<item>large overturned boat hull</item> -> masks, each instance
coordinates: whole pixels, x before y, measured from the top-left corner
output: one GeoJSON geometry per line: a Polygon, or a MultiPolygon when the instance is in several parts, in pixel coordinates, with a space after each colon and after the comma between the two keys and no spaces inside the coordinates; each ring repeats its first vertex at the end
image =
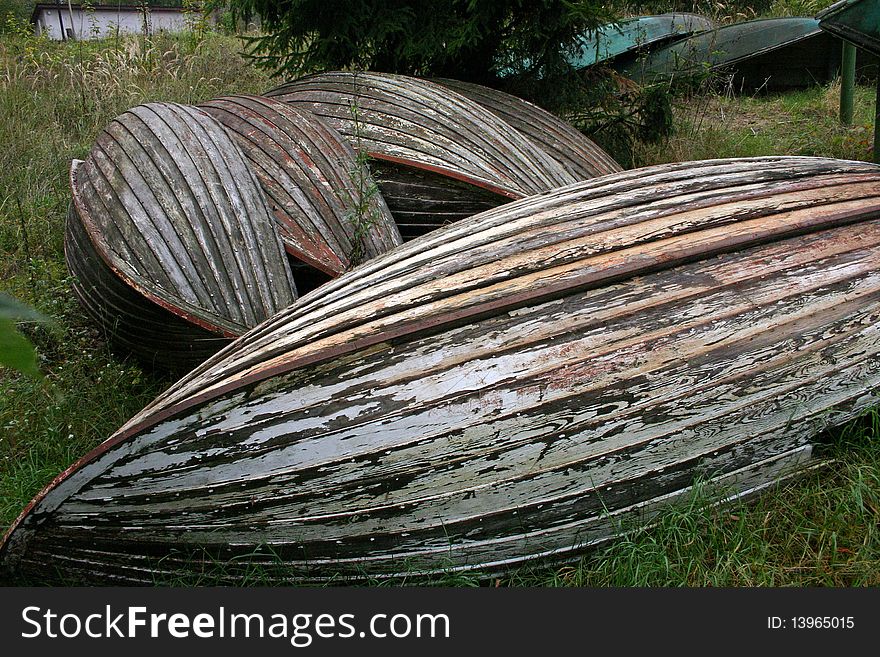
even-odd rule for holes
{"type": "Polygon", "coordinates": [[[804,464],[814,435],[867,409],[880,385],[880,168],[862,163],[804,158],[765,158],[677,164],[619,173],[512,203],[401,246],[303,297],[181,380],[93,452],[56,479],[20,517],[0,548],[1,565],[13,575],[49,577],[48,564],[72,580],[140,583],[177,577],[205,565],[192,554],[208,555],[231,580],[258,564],[265,578],[299,581],[393,576],[467,569],[496,572],[537,557],[563,558],[618,533],[622,518],[645,520],[703,479],[715,482],[730,496],[751,492],[804,464]]]}
{"type": "Polygon", "coordinates": [[[297,298],[294,280],[262,191],[245,158],[219,122],[199,109],[171,103],[151,103],[135,107],[114,119],[99,136],[85,160],[72,162],[70,180],[72,198],[65,239],[66,262],[75,279],[74,289],[89,314],[96,319],[112,343],[152,365],[175,364],[174,369],[185,370],[201,361],[202,355],[255,326],[297,298]],[[168,332],[161,326],[168,319],[168,332]]]}

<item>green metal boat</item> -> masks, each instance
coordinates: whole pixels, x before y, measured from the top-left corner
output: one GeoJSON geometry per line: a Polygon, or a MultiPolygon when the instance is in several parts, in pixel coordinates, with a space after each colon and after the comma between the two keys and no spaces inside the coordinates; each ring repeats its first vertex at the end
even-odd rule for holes
{"type": "Polygon", "coordinates": [[[694,14],[684,13],[671,13],[655,16],[644,16],[602,26],[595,32],[584,35],[580,40],[580,50],[578,54],[570,56],[568,61],[574,68],[582,68],[613,59],[626,53],[642,51],[685,38],[693,34],[710,30],[714,27],[711,20],[694,14]]]}
{"type": "MultiPolygon", "coordinates": [[[[880,76],[877,59],[880,55],[880,0],[844,0],[833,5],[817,15],[822,30],[840,37],[858,48],[859,56],[856,60],[856,73],[864,77],[868,76],[876,80],[876,93],[874,131],[874,161],[880,163],[880,104],[880,76]],[[864,65],[865,58],[872,60],[869,66],[864,65]]],[[[854,75],[849,78],[849,84],[842,84],[841,97],[841,116],[843,120],[844,94],[849,93],[850,104],[852,97],[852,86],[854,75]]]]}
{"type": "Polygon", "coordinates": [[[774,91],[804,87],[829,81],[836,75],[840,62],[840,46],[837,38],[820,30],[818,21],[812,18],[780,18],[756,20],[730,25],[696,35],[647,54],[619,59],[614,66],[622,74],[644,84],[677,77],[691,78],[711,72],[731,71],[733,88],[747,92],[762,90],[774,91]]]}
{"type": "Polygon", "coordinates": [[[880,56],[880,0],[842,0],[818,14],[817,18],[822,29],[850,42],[876,56],[880,56]]]}

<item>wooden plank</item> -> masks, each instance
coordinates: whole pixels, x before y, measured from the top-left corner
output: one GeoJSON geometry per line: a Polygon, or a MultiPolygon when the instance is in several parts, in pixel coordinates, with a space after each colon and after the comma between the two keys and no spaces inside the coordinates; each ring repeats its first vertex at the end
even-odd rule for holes
{"type": "Polygon", "coordinates": [[[185,320],[155,303],[126,283],[107,266],[95,250],[76,212],[71,208],[68,213],[64,239],[65,256],[69,269],[73,274],[72,289],[84,309],[100,328],[107,342],[122,355],[134,354],[144,364],[151,368],[183,374],[207,359],[231,340],[185,320]]]}
{"type": "MultiPolygon", "coordinates": [[[[423,233],[442,222],[431,217],[460,217],[461,201],[479,205],[492,198],[495,205],[574,182],[582,177],[501,117],[465,96],[428,80],[373,72],[332,72],[309,76],[289,82],[269,91],[266,95],[315,113],[346,137],[356,151],[363,151],[382,164],[382,175],[377,175],[377,182],[405,236],[410,237],[423,233]],[[439,208],[423,221],[406,208],[406,191],[418,191],[410,203],[417,204],[423,200],[439,208]],[[421,171],[420,188],[412,188],[412,176],[406,169],[421,171]],[[456,199],[446,210],[441,206],[453,191],[456,199]],[[393,175],[399,171],[403,173],[402,179],[393,175]]],[[[596,172],[611,172],[620,168],[594,145],[596,172]]]]}
{"type": "Polygon", "coordinates": [[[434,172],[387,161],[376,160],[371,163],[371,171],[392,214],[403,240],[409,240],[465,218],[507,203],[510,199],[500,195],[434,172]]]}
{"type": "MultiPolygon", "coordinates": [[[[191,562],[198,560],[223,565],[223,571],[209,574],[223,576],[227,582],[240,582],[248,568],[259,568],[261,581],[289,585],[293,574],[298,574],[302,582],[339,584],[348,580],[358,581],[356,576],[335,575],[329,578],[322,570],[324,563],[304,560],[295,565],[277,559],[270,549],[258,549],[250,555],[244,572],[240,572],[231,558],[240,556],[232,549],[215,552],[199,550],[155,557],[146,557],[125,553],[109,552],[83,545],[75,559],[63,554],[57,557],[59,565],[74,578],[89,579],[96,572],[103,572],[105,582],[123,584],[152,584],[158,581],[177,581],[191,576],[191,562]]],[[[545,548],[543,552],[528,555],[532,559],[551,559],[558,562],[579,558],[584,548],[601,544],[622,533],[650,525],[658,513],[678,503],[688,503],[694,492],[694,485],[643,503],[601,514],[558,529],[561,534],[579,537],[578,550],[545,548]]],[[[720,496],[718,504],[751,497],[801,473],[809,467],[811,447],[804,446],[703,482],[700,489],[720,496]]],[[[411,578],[415,574],[449,574],[473,569],[429,557],[420,563],[413,561],[399,563],[397,572],[373,573],[374,578],[399,577],[411,578]]],[[[522,556],[485,562],[482,572],[486,575],[501,575],[524,562],[522,556]]],[[[53,555],[34,550],[30,560],[35,567],[53,555]]]]}
{"type": "Polygon", "coordinates": [[[436,79],[435,81],[478,103],[511,125],[557,161],[579,180],[587,179],[620,171],[621,167],[613,158],[582,133],[569,124],[538,106],[512,95],[480,85],[449,79],[436,79]]]}
{"type": "Polygon", "coordinates": [[[320,116],[349,139],[357,151],[358,144],[374,157],[446,173],[451,176],[514,198],[540,192],[576,180],[555,161],[528,141],[524,136],[486,109],[455,92],[423,79],[368,72],[331,72],[304,77],[284,84],[269,91],[264,95],[306,108],[320,116]]]}

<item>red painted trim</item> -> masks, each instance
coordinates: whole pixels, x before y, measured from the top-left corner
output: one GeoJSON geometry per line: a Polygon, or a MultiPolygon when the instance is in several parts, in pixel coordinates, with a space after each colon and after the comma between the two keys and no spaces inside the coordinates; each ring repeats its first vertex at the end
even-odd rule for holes
{"type": "Polygon", "coordinates": [[[439,174],[459,181],[464,182],[514,200],[524,198],[525,194],[511,189],[498,186],[481,179],[470,176],[454,170],[400,157],[389,155],[374,151],[368,151],[368,155],[373,159],[391,162],[439,174]]]}
{"type": "Polygon", "coordinates": [[[120,280],[128,285],[140,294],[173,314],[201,328],[226,338],[235,339],[244,333],[247,329],[237,333],[217,324],[211,323],[208,319],[196,316],[185,310],[160,297],[146,288],[126,274],[115,265],[113,259],[108,252],[97,228],[80,197],[76,176],[79,165],[82,161],[72,160],[70,172],[70,183],[73,203],[76,211],[95,249],[106,265],[120,280]]]}

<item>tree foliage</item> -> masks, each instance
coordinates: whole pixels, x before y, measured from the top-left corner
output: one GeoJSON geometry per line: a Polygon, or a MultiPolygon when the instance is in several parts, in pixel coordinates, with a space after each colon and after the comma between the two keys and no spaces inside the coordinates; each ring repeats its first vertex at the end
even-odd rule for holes
{"type": "Polygon", "coordinates": [[[34,3],[27,0],[0,0],[0,33],[6,32],[11,21],[26,21],[33,8],[34,3]]]}
{"type": "Polygon", "coordinates": [[[551,79],[562,71],[570,71],[563,54],[576,47],[577,36],[613,18],[598,0],[335,0],[228,0],[228,6],[239,17],[260,16],[264,35],[248,38],[247,51],[260,65],[278,75],[291,77],[318,70],[356,68],[423,76],[446,76],[486,84],[496,83],[504,72],[511,79],[551,79]]]}

